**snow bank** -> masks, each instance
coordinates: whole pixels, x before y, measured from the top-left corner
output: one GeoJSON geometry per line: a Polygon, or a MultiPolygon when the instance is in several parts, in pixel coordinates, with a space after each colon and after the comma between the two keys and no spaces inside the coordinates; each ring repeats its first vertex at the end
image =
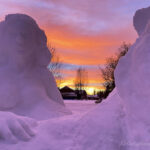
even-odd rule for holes
{"type": "Polygon", "coordinates": [[[150,7],[149,7],[137,11],[134,17],[134,24],[136,29],[139,34],[139,37],[133,45],[129,50],[129,52],[124,57],[123,56],[119,62],[115,71],[115,75],[117,90],[123,101],[126,109],[127,118],[129,134],[130,138],[129,142],[131,147],[136,147],[136,149],[148,150],[150,146],[150,136],[149,129],[150,119],[148,113],[149,115],[150,109],[150,91],[149,93],[150,84],[149,80],[150,74],[150,41],[150,7]]]}

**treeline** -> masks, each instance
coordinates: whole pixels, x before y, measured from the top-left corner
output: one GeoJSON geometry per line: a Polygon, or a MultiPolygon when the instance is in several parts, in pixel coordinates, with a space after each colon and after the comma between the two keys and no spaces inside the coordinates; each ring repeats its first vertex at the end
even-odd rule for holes
{"type": "Polygon", "coordinates": [[[124,41],[123,43],[118,50],[118,51],[114,57],[110,57],[106,59],[106,64],[105,68],[101,68],[99,65],[99,69],[101,73],[101,76],[104,81],[103,86],[105,87],[105,91],[100,91],[97,93],[99,97],[99,100],[96,102],[98,103],[102,101],[102,100],[107,98],[107,97],[112,91],[115,87],[115,81],[114,72],[116,67],[118,63],[120,58],[124,56],[125,56],[129,49],[131,45],[132,44],[126,44],[124,41]]]}

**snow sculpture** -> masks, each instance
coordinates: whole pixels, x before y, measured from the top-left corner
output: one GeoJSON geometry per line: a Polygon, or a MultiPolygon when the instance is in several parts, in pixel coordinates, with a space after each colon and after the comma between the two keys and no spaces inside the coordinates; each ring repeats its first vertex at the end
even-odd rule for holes
{"type": "Polygon", "coordinates": [[[142,9],[141,9],[136,12],[134,18],[134,25],[139,35],[139,37],[130,49],[128,53],[124,57],[123,56],[119,62],[115,71],[116,86],[117,86],[118,93],[121,97],[124,103],[128,117],[127,118],[129,132],[130,142],[131,145],[134,146],[138,145],[137,149],[144,150],[148,150],[150,145],[149,140],[150,142],[150,133],[149,129],[150,119],[148,113],[149,115],[150,107],[150,91],[149,93],[150,83],[149,79],[150,75],[150,68],[149,70],[150,64],[150,7],[142,9]],[[134,143],[133,145],[131,144],[134,143]]]}
{"type": "Polygon", "coordinates": [[[47,47],[47,39],[44,32],[38,26],[34,20],[30,17],[26,15],[20,14],[13,14],[11,15],[7,15],[4,21],[0,23],[0,119],[0,133],[1,137],[7,141],[17,141],[17,138],[23,140],[27,140],[33,135],[32,130],[30,126],[35,121],[25,117],[30,117],[39,120],[43,120],[58,116],[70,113],[65,107],[61,96],[58,90],[52,73],[48,71],[47,66],[51,59],[51,55],[47,47]]]}
{"type": "Polygon", "coordinates": [[[15,144],[19,142],[17,141],[28,141],[32,139],[35,135],[35,130],[34,132],[36,125],[37,127],[37,123],[34,119],[26,117],[20,116],[18,116],[10,112],[2,112],[1,110],[0,115],[0,148],[4,149],[1,147],[2,143],[6,146],[8,144],[15,144]]]}
{"type": "MultiPolygon", "coordinates": [[[[150,14],[149,16],[149,20],[145,21],[148,23],[145,25],[145,29],[141,28],[138,29],[137,32],[141,31],[141,33],[139,37],[134,44],[130,49],[128,53],[124,57],[123,56],[119,62],[115,71],[115,75],[116,83],[119,95],[120,95],[129,109],[131,111],[135,112],[135,110],[141,110],[138,115],[138,112],[136,112],[136,115],[141,118],[138,119],[150,120],[149,117],[146,115],[149,110],[150,106],[150,100],[149,102],[150,94],[149,90],[150,84],[149,80],[150,72],[149,68],[150,64],[150,35],[150,14]],[[144,108],[144,110],[143,111],[139,108],[144,108]]],[[[148,8],[142,9],[137,11],[134,17],[135,19],[136,17],[135,23],[134,21],[135,26],[140,27],[140,23],[139,25],[137,25],[136,20],[140,20],[143,27],[143,23],[145,19],[148,18],[148,12],[150,12],[150,7],[148,8]],[[146,17],[145,16],[146,13],[146,17]]]]}
{"type": "Polygon", "coordinates": [[[134,16],[133,20],[133,24],[135,28],[135,29],[140,37],[141,33],[142,34],[147,24],[150,19],[150,14],[149,16],[150,12],[150,7],[146,8],[145,8],[137,10],[134,16]]]}

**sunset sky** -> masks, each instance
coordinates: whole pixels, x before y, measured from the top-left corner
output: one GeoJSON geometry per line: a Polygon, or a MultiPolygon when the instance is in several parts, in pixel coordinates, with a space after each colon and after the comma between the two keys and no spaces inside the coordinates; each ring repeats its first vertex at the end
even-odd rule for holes
{"type": "Polygon", "coordinates": [[[104,66],[106,58],[111,56],[115,54],[117,50],[124,40],[127,43],[133,43],[137,37],[137,35],[132,25],[132,18],[134,14],[137,9],[150,6],[150,0],[0,0],[0,20],[3,20],[5,15],[11,13],[24,13],[29,15],[35,19],[41,28],[45,30],[48,40],[51,45],[55,47],[63,65],[62,71],[63,77],[63,82],[61,86],[67,85],[72,86],[74,79],[76,75],[76,69],[82,66],[86,68],[88,72],[88,76],[89,84],[88,90],[92,91],[93,88],[97,89],[101,89],[103,81],[100,77],[98,69],[98,65],[104,66]]]}

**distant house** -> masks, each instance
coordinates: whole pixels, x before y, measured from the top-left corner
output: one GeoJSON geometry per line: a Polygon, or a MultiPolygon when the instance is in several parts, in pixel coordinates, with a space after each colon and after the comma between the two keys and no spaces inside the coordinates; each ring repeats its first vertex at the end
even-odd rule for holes
{"type": "Polygon", "coordinates": [[[61,87],[60,91],[62,95],[63,99],[75,99],[84,100],[82,99],[86,100],[84,99],[91,100],[97,100],[100,98],[96,95],[87,95],[87,94],[85,90],[74,90],[67,86],[66,86],[62,88],[61,87]]]}
{"type": "Polygon", "coordinates": [[[66,86],[62,88],[61,87],[60,91],[62,95],[63,99],[77,99],[77,95],[75,91],[67,86],[66,86]]]}

